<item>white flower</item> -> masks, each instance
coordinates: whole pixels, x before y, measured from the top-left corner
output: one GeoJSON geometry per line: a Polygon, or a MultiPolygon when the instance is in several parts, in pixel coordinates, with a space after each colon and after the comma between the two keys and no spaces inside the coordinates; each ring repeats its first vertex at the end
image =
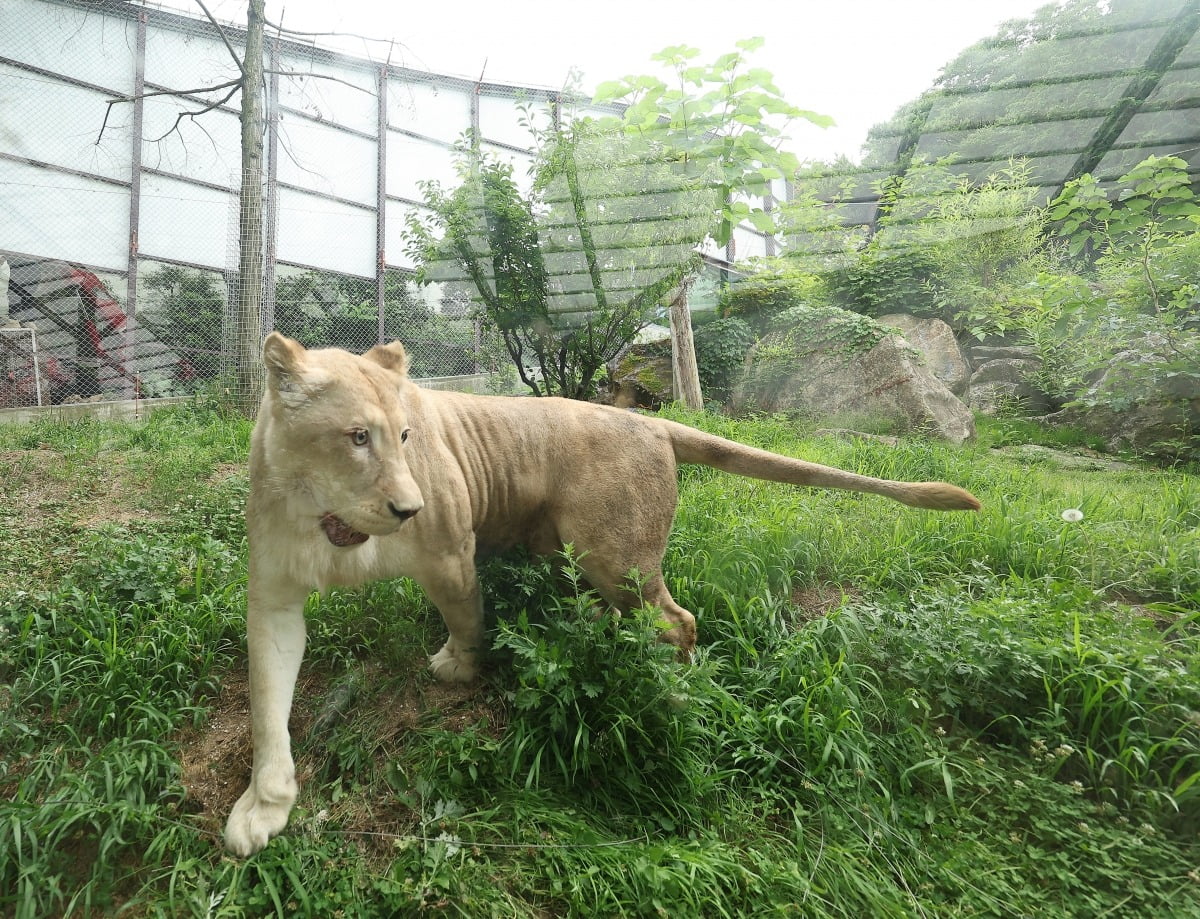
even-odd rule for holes
{"type": "Polygon", "coordinates": [[[1079,508],[1069,508],[1062,511],[1060,517],[1066,522],[1071,523],[1078,522],[1084,519],[1084,514],[1079,508]]]}

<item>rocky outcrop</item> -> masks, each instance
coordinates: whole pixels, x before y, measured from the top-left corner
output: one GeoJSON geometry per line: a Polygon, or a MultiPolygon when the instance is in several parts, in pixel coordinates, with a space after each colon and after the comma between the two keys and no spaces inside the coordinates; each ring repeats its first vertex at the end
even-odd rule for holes
{"type": "Polygon", "coordinates": [[[970,369],[951,327],[942,320],[934,318],[922,318],[902,313],[893,313],[879,317],[877,321],[884,326],[898,329],[908,343],[921,354],[926,364],[936,377],[944,383],[951,392],[960,397],[966,393],[970,379],[970,369]]]}
{"type": "Polygon", "coordinates": [[[1044,414],[1052,408],[1048,397],[1029,382],[1031,375],[1041,367],[1040,362],[1031,357],[1006,357],[987,358],[980,364],[970,378],[968,400],[972,408],[982,413],[992,415],[1008,413],[1015,409],[1024,415],[1044,414]]]}
{"type": "Polygon", "coordinates": [[[1143,347],[1120,352],[1097,378],[1080,401],[1043,418],[1046,422],[1070,425],[1104,437],[1107,448],[1117,451],[1129,451],[1167,461],[1200,459],[1200,379],[1193,373],[1173,373],[1159,372],[1169,361],[1168,344],[1149,337],[1143,347]]]}
{"type": "Polygon", "coordinates": [[[608,366],[611,404],[626,408],[639,407],[655,408],[674,399],[673,372],[669,331],[659,326],[653,326],[646,330],[608,366]]]}
{"type": "Polygon", "coordinates": [[[969,409],[948,389],[905,338],[865,316],[831,308],[795,307],[780,315],[781,327],[763,338],[748,355],[745,375],[733,398],[736,411],[791,412],[815,418],[845,421],[865,420],[901,432],[919,433],[959,444],[975,436],[974,419],[969,409]]]}

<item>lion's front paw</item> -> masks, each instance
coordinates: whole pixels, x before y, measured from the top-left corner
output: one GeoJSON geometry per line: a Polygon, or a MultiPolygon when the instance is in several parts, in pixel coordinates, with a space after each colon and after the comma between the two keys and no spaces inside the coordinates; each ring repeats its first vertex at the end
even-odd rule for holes
{"type": "Polygon", "coordinates": [[[294,792],[275,800],[267,800],[259,796],[253,781],[235,805],[227,822],[224,837],[226,847],[234,854],[243,857],[252,855],[266,846],[270,838],[281,832],[286,826],[291,808],[296,796],[294,792]]]}
{"type": "Polygon", "coordinates": [[[430,657],[430,668],[436,679],[442,682],[448,682],[469,683],[477,677],[479,670],[475,653],[452,648],[451,643],[447,642],[442,649],[430,657]]]}

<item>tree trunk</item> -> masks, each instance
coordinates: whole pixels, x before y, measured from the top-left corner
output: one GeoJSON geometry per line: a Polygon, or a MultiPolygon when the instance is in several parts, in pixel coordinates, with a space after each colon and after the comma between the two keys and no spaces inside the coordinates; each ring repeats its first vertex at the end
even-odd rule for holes
{"type": "Polygon", "coordinates": [[[670,318],[675,396],[676,400],[682,401],[687,408],[697,410],[703,408],[703,403],[695,353],[688,296],[694,277],[683,280],[677,295],[670,306],[670,318]]]}
{"type": "Polygon", "coordinates": [[[262,333],[260,312],[263,294],[263,157],[264,135],[263,98],[264,0],[248,0],[246,52],[243,63],[241,110],[241,154],[242,166],[239,217],[240,235],[238,300],[235,311],[234,333],[236,397],[239,407],[248,415],[254,414],[261,396],[264,376],[261,358],[262,333]]]}

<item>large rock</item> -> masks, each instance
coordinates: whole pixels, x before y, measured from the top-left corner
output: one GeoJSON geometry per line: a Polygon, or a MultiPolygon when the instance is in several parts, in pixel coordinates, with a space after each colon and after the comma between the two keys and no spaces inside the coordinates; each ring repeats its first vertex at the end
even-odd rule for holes
{"type": "Polygon", "coordinates": [[[896,431],[921,433],[959,444],[975,436],[974,419],[969,409],[950,392],[903,337],[864,316],[830,308],[795,307],[780,315],[783,326],[762,339],[748,355],[746,373],[733,398],[734,408],[742,411],[792,412],[816,418],[880,423],[896,431]]]}
{"type": "Polygon", "coordinates": [[[655,408],[674,399],[673,374],[669,329],[659,326],[651,326],[641,332],[636,340],[619,354],[608,366],[611,402],[620,407],[644,407],[655,408]]]}
{"type": "Polygon", "coordinates": [[[1038,415],[1050,411],[1051,405],[1047,396],[1028,382],[1032,373],[1041,368],[1040,362],[1033,358],[1001,357],[988,360],[980,364],[970,379],[968,400],[972,408],[984,414],[993,415],[1010,413],[1015,409],[1026,415],[1038,415]]]}
{"type": "Polygon", "coordinates": [[[1118,353],[1090,387],[1084,399],[1044,418],[1048,422],[1078,427],[1103,437],[1109,450],[1126,450],[1167,461],[1200,460],[1200,380],[1193,374],[1155,372],[1171,357],[1167,344],[1148,336],[1142,347],[1118,353]]]}
{"type": "Polygon", "coordinates": [[[952,393],[961,397],[966,393],[970,377],[970,369],[951,327],[944,321],[934,318],[920,318],[909,314],[895,313],[879,317],[878,322],[882,325],[898,329],[906,340],[919,352],[936,377],[942,381],[952,393]]]}

